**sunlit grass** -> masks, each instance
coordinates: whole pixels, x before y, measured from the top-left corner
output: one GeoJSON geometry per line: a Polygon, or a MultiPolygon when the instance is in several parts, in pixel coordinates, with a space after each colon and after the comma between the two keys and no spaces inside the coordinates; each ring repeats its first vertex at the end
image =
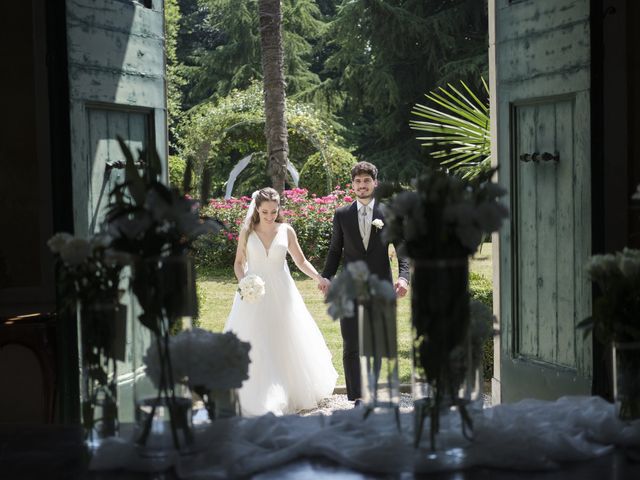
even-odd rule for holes
{"type": "MultiPolygon", "coordinates": [[[[202,327],[214,331],[221,331],[229,314],[237,285],[231,266],[227,271],[203,272],[199,274],[199,285],[204,297],[201,305],[200,316],[200,323],[202,327]]],[[[303,275],[294,273],[295,282],[305,302],[308,309],[317,323],[333,356],[333,363],[339,374],[338,385],[344,385],[344,377],[342,365],[342,343],[339,322],[335,322],[328,316],[322,295],[318,290],[315,282],[303,275]]],[[[410,295],[398,301],[398,338],[399,372],[401,383],[410,383],[411,361],[410,295]]],[[[483,244],[481,252],[471,263],[471,269],[491,280],[491,243],[483,244]]],[[[397,266],[394,261],[393,270],[397,276],[397,266]]]]}

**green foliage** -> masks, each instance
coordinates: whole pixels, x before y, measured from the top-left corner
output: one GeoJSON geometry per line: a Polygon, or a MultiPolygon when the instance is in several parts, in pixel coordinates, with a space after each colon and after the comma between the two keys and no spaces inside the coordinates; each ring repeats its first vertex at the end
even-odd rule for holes
{"type": "MultiPolygon", "coordinates": [[[[358,157],[371,161],[379,167],[381,179],[406,181],[421,173],[429,158],[429,150],[421,148],[409,126],[411,106],[421,101],[426,90],[462,79],[474,92],[481,88],[479,78],[487,72],[487,13],[485,0],[283,0],[283,26],[288,104],[293,100],[312,104],[329,124],[333,115],[347,128],[343,135],[358,157]]],[[[177,47],[180,74],[186,83],[177,83],[185,107],[198,106],[212,99],[221,102],[236,89],[246,89],[262,78],[258,25],[258,0],[177,0],[182,14],[177,47]]],[[[245,147],[244,152],[234,151],[227,155],[226,163],[233,163],[254,150],[245,147]]],[[[215,194],[220,194],[225,184],[221,174],[213,182],[215,194]]],[[[291,154],[306,159],[294,146],[290,145],[291,154]]],[[[227,166],[215,172],[229,172],[231,167],[227,166]]],[[[263,137],[259,121],[256,132],[263,137]]],[[[169,87],[174,83],[169,74],[169,87]]]]}
{"type": "Polygon", "coordinates": [[[186,163],[181,157],[173,155],[168,156],[169,181],[170,187],[182,188],[183,181],[186,167],[186,163]]]}
{"type": "Polygon", "coordinates": [[[483,303],[491,309],[493,308],[493,287],[492,282],[476,272],[470,272],[469,281],[469,286],[471,297],[483,303]]]}
{"type": "Polygon", "coordinates": [[[353,155],[347,150],[343,148],[335,146],[330,146],[326,150],[317,152],[310,156],[304,165],[300,173],[300,187],[318,195],[327,195],[338,186],[344,186],[351,182],[351,169],[357,161],[353,155]]]}
{"type": "MultiPolygon", "coordinates": [[[[493,289],[492,282],[476,272],[470,272],[469,279],[469,288],[471,298],[479,301],[486,305],[489,309],[493,310],[493,289]]],[[[493,348],[493,335],[483,344],[483,378],[488,382],[493,376],[493,363],[494,359],[493,348]]],[[[492,323],[489,327],[493,329],[492,323]]]]}
{"type": "Polygon", "coordinates": [[[182,89],[186,84],[181,65],[176,54],[178,32],[181,19],[180,11],[177,0],[167,0],[165,3],[165,42],[167,81],[167,120],[169,132],[169,140],[171,149],[175,151],[177,138],[176,128],[182,115],[182,89]]]}
{"type": "MultiPolygon", "coordinates": [[[[266,140],[264,134],[264,116],[262,87],[260,83],[254,83],[247,90],[235,91],[215,104],[206,103],[192,109],[181,124],[182,152],[184,158],[191,158],[194,162],[195,177],[198,182],[204,168],[209,167],[213,173],[213,196],[220,196],[224,194],[225,183],[231,171],[239,160],[253,154],[252,163],[238,178],[234,187],[234,193],[247,194],[270,183],[266,173],[266,140]]],[[[286,105],[286,114],[290,149],[289,160],[300,171],[306,159],[314,153],[340,141],[341,139],[330,122],[322,118],[314,108],[308,105],[291,100],[286,105]]]]}
{"type": "Polygon", "coordinates": [[[453,171],[461,171],[463,178],[474,177],[490,168],[490,157],[491,153],[488,97],[489,91],[486,82],[482,79],[487,98],[486,102],[481,101],[464,82],[460,82],[466,94],[449,84],[425,95],[436,107],[416,104],[412,113],[427,120],[414,120],[409,123],[412,129],[427,132],[428,136],[416,137],[423,142],[422,146],[436,147],[441,149],[432,152],[432,156],[439,160],[441,164],[453,171]]]}
{"type": "MultiPolygon", "coordinates": [[[[258,0],[200,0],[200,6],[208,12],[207,22],[220,33],[217,45],[210,49],[197,52],[197,62],[199,67],[195,72],[193,90],[192,94],[201,99],[210,98],[220,98],[228,95],[233,89],[244,89],[257,80],[262,80],[261,53],[258,14],[258,0]]],[[[288,94],[297,94],[319,83],[319,77],[310,70],[313,45],[325,27],[319,9],[313,0],[284,0],[282,4],[283,22],[283,36],[285,55],[285,74],[288,94]]]]}
{"type": "Polygon", "coordinates": [[[588,277],[598,288],[599,295],[594,298],[592,315],[583,320],[578,324],[578,328],[583,329],[585,336],[592,332],[599,341],[605,345],[615,342],[640,342],[640,282],[640,250],[625,247],[622,251],[607,254],[593,255],[586,266],[588,277]]]}
{"type": "Polygon", "coordinates": [[[475,85],[475,81],[487,70],[487,18],[485,2],[476,0],[355,0],[342,3],[330,26],[324,41],[331,52],[324,63],[323,82],[317,89],[316,99],[323,93],[326,101],[344,120],[353,136],[347,140],[358,146],[358,152],[377,165],[383,178],[389,180],[405,180],[420,172],[425,160],[425,154],[416,147],[409,125],[409,107],[420,100],[426,86],[435,86],[454,75],[475,85]]]}

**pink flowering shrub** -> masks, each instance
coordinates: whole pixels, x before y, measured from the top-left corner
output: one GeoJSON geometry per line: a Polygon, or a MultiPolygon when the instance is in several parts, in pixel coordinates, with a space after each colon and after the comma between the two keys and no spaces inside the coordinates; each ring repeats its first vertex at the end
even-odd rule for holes
{"type": "MultiPolygon", "coordinates": [[[[355,198],[351,192],[349,183],[344,190],[339,185],[328,195],[320,197],[309,193],[306,189],[298,188],[284,191],[281,212],[286,222],[292,225],[298,236],[298,240],[307,259],[318,269],[322,269],[329,246],[332,229],[332,221],[335,208],[351,203],[355,198]]],[[[239,198],[221,199],[212,199],[208,205],[201,209],[202,213],[222,221],[227,228],[217,234],[208,236],[197,244],[194,252],[198,265],[209,268],[226,268],[232,270],[240,228],[246,214],[251,198],[244,196],[239,198]]]]}

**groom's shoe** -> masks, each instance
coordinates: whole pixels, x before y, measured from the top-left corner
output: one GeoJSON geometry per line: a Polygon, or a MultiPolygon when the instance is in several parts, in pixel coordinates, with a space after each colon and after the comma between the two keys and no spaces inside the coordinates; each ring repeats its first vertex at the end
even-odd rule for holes
{"type": "Polygon", "coordinates": [[[356,399],[354,402],[354,408],[357,408],[361,406],[363,402],[362,403],[362,399],[356,399]]]}

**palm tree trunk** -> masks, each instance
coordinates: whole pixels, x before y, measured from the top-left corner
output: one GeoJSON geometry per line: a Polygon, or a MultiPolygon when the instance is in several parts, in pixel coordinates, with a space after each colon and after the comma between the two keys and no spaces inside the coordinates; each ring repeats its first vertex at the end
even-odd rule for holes
{"type": "Polygon", "coordinates": [[[259,15],[264,83],[265,121],[265,133],[267,142],[268,160],[267,172],[271,179],[272,185],[278,192],[283,192],[287,168],[288,158],[288,137],[285,113],[284,51],[282,37],[282,17],[280,0],[259,0],[259,15]]]}

